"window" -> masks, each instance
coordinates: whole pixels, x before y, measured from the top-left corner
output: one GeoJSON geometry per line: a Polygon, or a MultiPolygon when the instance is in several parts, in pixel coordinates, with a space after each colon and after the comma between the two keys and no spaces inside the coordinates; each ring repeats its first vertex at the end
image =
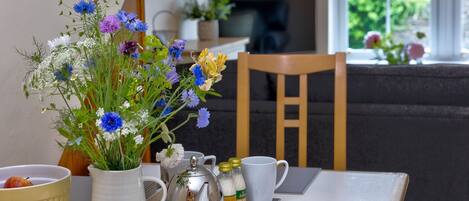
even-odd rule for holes
{"type": "Polygon", "coordinates": [[[463,38],[463,50],[464,48],[465,52],[469,52],[469,0],[464,0],[463,5],[462,17],[463,25],[463,34],[462,32],[463,38]]]}
{"type": "MultiPolygon", "coordinates": [[[[363,39],[368,31],[378,31],[383,34],[392,33],[393,38],[397,41],[410,42],[415,39],[415,32],[419,31],[429,34],[429,28],[430,0],[382,0],[378,1],[374,0],[348,0],[348,21],[349,43],[349,48],[358,49],[363,48],[363,39]]],[[[428,47],[429,44],[428,39],[421,41],[428,47]]]]}
{"type": "Polygon", "coordinates": [[[427,49],[431,51],[430,55],[432,59],[441,60],[457,60],[461,59],[461,53],[469,53],[469,0],[330,0],[326,6],[328,7],[327,31],[328,44],[327,48],[329,52],[343,51],[347,51],[353,54],[372,55],[372,51],[363,50],[363,38],[368,31],[378,31],[383,34],[392,33],[391,36],[397,41],[406,43],[417,40],[415,34],[417,31],[426,33],[427,37],[423,40],[419,40],[427,49]]]}

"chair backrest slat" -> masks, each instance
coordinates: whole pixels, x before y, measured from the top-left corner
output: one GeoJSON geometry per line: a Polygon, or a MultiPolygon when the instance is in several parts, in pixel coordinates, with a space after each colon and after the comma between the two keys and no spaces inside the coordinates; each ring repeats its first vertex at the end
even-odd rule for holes
{"type": "Polygon", "coordinates": [[[307,98],[308,86],[308,82],[307,75],[313,73],[329,70],[335,70],[334,127],[334,169],[339,170],[346,170],[346,78],[345,53],[338,53],[334,55],[251,55],[248,53],[239,53],[238,59],[237,98],[237,139],[236,148],[238,157],[244,157],[249,156],[249,149],[250,145],[249,134],[250,111],[249,104],[249,91],[250,87],[249,70],[254,70],[277,74],[277,91],[276,114],[276,158],[280,160],[285,158],[285,128],[299,128],[298,147],[298,164],[301,168],[307,166],[307,132],[308,102],[307,98]],[[299,97],[285,97],[285,75],[299,75],[299,97]],[[299,119],[285,119],[285,105],[299,105],[299,119]]]}
{"type": "MultiPolygon", "coordinates": [[[[285,55],[249,55],[249,68],[252,70],[256,70],[275,74],[294,75],[309,74],[329,70],[335,69],[335,57],[328,55],[303,55],[287,54],[285,55]]],[[[248,54],[246,53],[239,53],[242,54],[248,54]]]]}

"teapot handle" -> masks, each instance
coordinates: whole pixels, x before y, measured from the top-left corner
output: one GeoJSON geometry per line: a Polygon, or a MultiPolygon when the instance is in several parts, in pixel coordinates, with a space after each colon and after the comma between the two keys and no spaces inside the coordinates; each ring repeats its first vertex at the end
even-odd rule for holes
{"type": "Polygon", "coordinates": [[[163,181],[162,180],[155,177],[149,176],[142,176],[142,180],[144,181],[148,181],[156,183],[160,186],[163,192],[163,195],[161,201],[165,201],[167,196],[167,188],[163,181]]]}
{"type": "Polygon", "coordinates": [[[215,170],[216,166],[216,156],[214,155],[208,155],[210,156],[205,156],[204,159],[204,163],[209,160],[211,161],[211,171],[213,172],[215,170]]]}

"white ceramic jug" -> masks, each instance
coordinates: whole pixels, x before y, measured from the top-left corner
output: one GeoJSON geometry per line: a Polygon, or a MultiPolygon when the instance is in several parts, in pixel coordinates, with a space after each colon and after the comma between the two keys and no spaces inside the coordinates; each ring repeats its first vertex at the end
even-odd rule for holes
{"type": "Polygon", "coordinates": [[[92,201],[130,201],[128,200],[137,201],[146,201],[145,196],[144,186],[143,181],[149,181],[154,182],[161,186],[163,193],[161,201],[165,201],[167,194],[167,189],[163,181],[155,177],[147,176],[143,176],[141,166],[134,169],[123,171],[105,171],[89,166],[88,169],[90,173],[92,180],[92,201]]]}

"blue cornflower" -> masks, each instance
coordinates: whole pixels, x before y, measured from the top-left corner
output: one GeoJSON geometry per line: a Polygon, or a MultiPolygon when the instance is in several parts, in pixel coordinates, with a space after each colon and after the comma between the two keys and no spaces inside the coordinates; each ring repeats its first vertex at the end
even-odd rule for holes
{"type": "Polygon", "coordinates": [[[193,108],[197,106],[199,104],[200,100],[196,93],[195,93],[193,89],[189,89],[191,90],[185,90],[182,92],[181,99],[184,103],[187,103],[187,105],[189,108],[193,108]]]}
{"type": "Polygon", "coordinates": [[[155,103],[155,107],[160,108],[165,107],[166,103],[167,102],[163,99],[162,98],[158,99],[155,103]]]}
{"type": "Polygon", "coordinates": [[[72,141],[68,141],[67,145],[68,144],[70,146],[76,145],[80,145],[82,140],[82,136],[79,137],[72,141]]]}
{"type": "Polygon", "coordinates": [[[108,113],[104,113],[100,120],[101,120],[100,127],[106,132],[112,133],[119,129],[123,126],[123,121],[119,114],[115,112],[106,112],[108,113]]]}
{"type": "Polygon", "coordinates": [[[198,110],[198,115],[196,127],[201,128],[207,127],[209,124],[210,112],[206,109],[208,108],[202,108],[198,110]]]}
{"type": "Polygon", "coordinates": [[[65,64],[62,69],[57,69],[54,73],[55,79],[59,81],[65,81],[69,80],[72,74],[73,68],[71,64],[65,64]]]}
{"type": "Polygon", "coordinates": [[[170,46],[169,51],[170,56],[175,59],[179,61],[183,59],[182,56],[183,50],[184,52],[185,44],[185,40],[183,40],[177,39],[179,40],[175,40],[173,44],[170,46]]]}
{"type": "Polygon", "coordinates": [[[130,58],[137,59],[140,57],[140,53],[139,55],[138,51],[135,52],[130,55],[132,57],[130,58]]]}
{"type": "Polygon", "coordinates": [[[162,116],[164,117],[170,114],[173,110],[173,108],[169,106],[165,108],[161,115],[162,116]]]}
{"type": "Polygon", "coordinates": [[[74,11],[81,14],[90,14],[94,12],[96,8],[96,7],[95,3],[91,0],[90,0],[87,2],[84,0],[80,0],[80,1],[76,3],[73,7],[74,11]]]}
{"type": "Polygon", "coordinates": [[[165,100],[161,98],[159,99],[155,102],[155,107],[162,109],[163,109],[162,114],[161,112],[161,116],[163,116],[163,117],[168,115],[169,114],[173,111],[173,108],[171,106],[167,106],[167,104],[165,100]]]}
{"type": "Polygon", "coordinates": [[[126,28],[133,32],[146,32],[146,31],[148,28],[147,24],[138,19],[135,19],[135,20],[127,22],[126,24],[126,28]]]}
{"type": "Polygon", "coordinates": [[[174,84],[178,82],[179,82],[179,76],[177,72],[176,73],[176,69],[177,68],[173,67],[172,66],[171,71],[170,71],[166,74],[166,78],[168,82],[172,83],[170,84],[174,84]]]}
{"type": "Polygon", "coordinates": [[[192,73],[194,74],[195,78],[195,85],[200,86],[204,84],[206,79],[204,74],[203,73],[201,66],[199,64],[195,64],[197,65],[192,69],[192,73]]]}
{"type": "Polygon", "coordinates": [[[84,67],[88,68],[93,67],[97,66],[96,65],[96,63],[94,59],[89,59],[84,63],[84,67]]]}
{"type": "Polygon", "coordinates": [[[121,10],[116,14],[116,15],[120,22],[124,24],[126,24],[135,20],[137,16],[135,13],[129,13],[125,11],[121,10]]]}

